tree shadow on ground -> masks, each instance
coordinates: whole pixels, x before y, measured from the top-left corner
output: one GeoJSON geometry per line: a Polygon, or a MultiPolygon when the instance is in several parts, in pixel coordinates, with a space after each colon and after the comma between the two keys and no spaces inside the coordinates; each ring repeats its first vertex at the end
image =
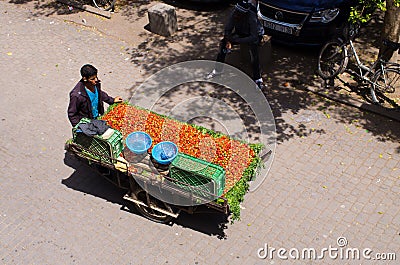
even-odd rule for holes
{"type": "Polygon", "coordinates": [[[178,23],[178,30],[173,36],[165,37],[145,32],[138,35],[147,39],[136,47],[128,51],[132,56],[132,62],[142,67],[149,75],[153,74],[159,70],[172,64],[195,59],[197,60],[215,58],[218,48],[219,39],[223,34],[223,27],[226,17],[225,15],[221,16],[221,13],[228,13],[227,8],[221,10],[203,11],[198,11],[188,12],[184,10],[177,15],[178,23]]]}
{"type": "MultiPolygon", "coordinates": [[[[296,115],[312,106],[317,106],[322,113],[328,111],[340,113],[336,121],[346,124],[352,124],[353,120],[358,120],[358,125],[368,130],[375,135],[382,141],[399,139],[399,123],[384,119],[374,114],[362,112],[360,116],[357,112],[353,112],[344,106],[310,93],[308,87],[322,88],[322,81],[315,74],[318,49],[303,49],[272,44],[271,64],[264,71],[264,78],[268,80],[269,89],[263,92],[272,109],[275,119],[278,134],[277,138],[279,143],[301,135],[306,136],[312,133],[324,133],[323,131],[311,132],[306,124],[294,124],[287,121],[284,114],[289,113],[296,115]]],[[[214,60],[218,51],[219,41],[223,34],[223,26],[232,7],[231,3],[224,5],[198,5],[185,2],[166,1],[178,8],[178,24],[180,29],[172,37],[164,37],[144,31],[140,34],[145,40],[136,47],[130,47],[126,50],[131,56],[131,62],[141,68],[149,76],[170,65],[190,60],[214,60]]],[[[361,57],[367,61],[376,58],[378,50],[382,23],[382,14],[378,14],[373,20],[362,28],[356,43],[359,48],[361,57]]],[[[33,15],[65,14],[70,12],[66,6],[55,2],[38,2],[31,0],[11,0],[10,3],[22,5],[28,3],[35,4],[33,15]]],[[[145,7],[153,2],[146,0],[132,2],[128,1],[122,2],[119,6],[121,14],[129,18],[133,23],[147,14],[145,7]]],[[[360,90],[352,89],[347,93],[341,88],[326,93],[333,93],[344,101],[348,98],[355,96],[360,97],[360,90]]],[[[218,96],[215,92],[213,96],[223,99],[235,98],[232,92],[225,90],[218,90],[218,96]]],[[[247,126],[254,124],[254,115],[248,113],[248,108],[244,107],[240,112],[241,117],[248,117],[247,126]]],[[[131,92],[140,84],[136,83],[130,88],[131,92]]],[[[257,125],[250,129],[257,133],[257,125]]]]}
{"type": "MultiPolygon", "coordinates": [[[[314,87],[320,90],[323,85],[322,79],[316,76],[317,59],[319,48],[311,48],[287,47],[273,43],[271,64],[264,71],[264,78],[268,80],[269,87],[264,93],[272,109],[276,121],[278,143],[300,136],[304,137],[314,133],[326,133],[322,130],[313,131],[303,123],[294,124],[285,119],[285,114],[290,113],[294,115],[299,115],[311,106],[316,106],[323,116],[327,111],[340,113],[336,122],[351,124],[357,119],[358,125],[363,127],[375,135],[382,141],[399,139],[398,123],[391,124],[391,121],[367,112],[362,112],[361,116],[347,107],[309,92],[308,87],[314,87]],[[347,111],[341,111],[342,107],[347,111]]],[[[153,74],[166,67],[180,62],[192,60],[214,60],[218,51],[218,44],[222,35],[222,31],[227,15],[230,11],[231,6],[217,12],[199,13],[197,17],[182,18],[181,22],[184,27],[173,36],[167,37],[152,35],[136,49],[131,50],[132,62],[141,66],[149,75],[153,74]]],[[[361,58],[367,58],[377,54],[377,48],[382,20],[378,17],[363,28],[357,43],[363,53],[361,58]]],[[[333,90],[328,93],[335,93],[343,102],[354,96],[361,98],[362,94],[354,94],[357,90],[349,91],[353,94],[333,90]]],[[[228,90],[219,90],[216,97],[222,99],[228,99],[237,98],[228,90]]],[[[238,111],[242,117],[248,117],[249,121],[254,121],[254,116],[245,108],[238,111]]],[[[251,128],[252,122],[247,122],[246,125],[250,127],[249,131],[256,130],[257,125],[251,128]]],[[[172,94],[163,95],[167,98],[172,98],[172,94]]],[[[131,88],[132,92],[139,84],[136,84],[131,88]]]]}
{"type": "MultiPolygon", "coordinates": [[[[205,3],[201,2],[178,0],[179,1],[171,0],[164,0],[163,3],[173,6],[180,10],[177,12],[182,12],[184,13],[190,11],[191,13],[191,18],[199,16],[202,16],[203,12],[218,12],[225,9],[230,5],[232,1],[225,1],[205,3]]],[[[139,0],[135,1],[125,0],[121,0],[116,3],[116,8],[118,12],[119,12],[130,21],[133,22],[137,21],[142,18],[147,16],[147,11],[149,6],[158,3],[150,0],[139,0]]],[[[180,21],[182,25],[185,25],[186,20],[180,21]]]]}
{"type": "MultiPolygon", "coordinates": [[[[313,133],[326,133],[320,130],[311,132],[311,128],[307,128],[307,124],[289,124],[284,117],[286,113],[298,114],[312,106],[317,106],[322,114],[335,106],[336,103],[316,95],[312,95],[308,90],[309,87],[321,87],[323,83],[321,79],[316,76],[317,59],[319,48],[297,48],[287,47],[273,43],[272,48],[271,64],[264,69],[264,78],[268,80],[269,89],[264,93],[272,109],[275,119],[278,135],[278,143],[288,140],[297,136],[307,136],[313,133]]],[[[222,12],[208,16],[207,23],[200,22],[183,30],[172,37],[151,36],[149,40],[141,44],[136,51],[132,51],[132,62],[141,65],[149,75],[157,72],[167,66],[177,63],[190,60],[214,60],[218,51],[218,45],[222,30],[226,16],[231,8],[227,8],[222,12]],[[176,43],[182,44],[176,49],[176,43]],[[210,33],[209,28],[216,29],[210,33]]],[[[399,139],[399,135],[392,129],[385,130],[385,126],[380,126],[375,130],[370,130],[377,125],[374,119],[384,122],[370,114],[363,114],[364,119],[360,124],[378,135],[382,134],[381,139],[399,139]]],[[[248,117],[246,125],[250,132],[258,133],[253,123],[254,117],[246,107],[239,111],[241,117],[248,117]]],[[[360,118],[356,112],[346,111],[338,121],[348,124],[355,120],[360,118]]],[[[214,96],[220,99],[231,99],[236,97],[228,90],[218,90],[214,96]]],[[[349,96],[348,94],[337,94],[345,101],[349,96]]],[[[359,40],[365,46],[362,50],[371,45],[364,40],[359,40]]],[[[172,94],[163,95],[167,98],[172,98],[172,94]]],[[[190,90],[185,90],[190,94],[190,90]]],[[[134,90],[136,85],[131,88],[134,90]]]]}
{"type": "MultiPolygon", "coordinates": [[[[364,111],[356,111],[352,108],[332,100],[310,92],[308,88],[313,87],[318,91],[323,91],[324,82],[316,74],[318,50],[304,50],[288,51],[286,47],[277,47],[273,54],[273,61],[274,65],[271,70],[271,74],[273,77],[271,94],[265,95],[269,100],[277,122],[278,138],[284,141],[296,136],[307,136],[313,133],[322,133],[316,131],[312,132],[305,124],[299,123],[297,128],[291,123],[284,119],[282,121],[283,114],[289,112],[295,114],[308,109],[310,107],[315,107],[320,111],[323,116],[334,116],[329,114],[334,114],[337,123],[342,123],[346,125],[354,125],[359,126],[367,130],[377,137],[382,142],[389,140],[396,142],[400,139],[400,123],[370,112],[364,111]],[[284,84],[289,83],[287,88],[284,84]]],[[[358,99],[366,105],[370,104],[361,96],[364,91],[356,89],[359,94],[354,95],[354,91],[347,92],[343,91],[343,87],[338,87],[328,91],[326,95],[333,94],[341,102],[347,102],[351,99],[358,99]]],[[[363,42],[361,43],[367,47],[370,45],[363,42]]]]}
{"type": "MultiPolygon", "coordinates": [[[[9,0],[9,3],[15,4],[17,5],[30,7],[30,10],[33,17],[47,16],[56,15],[66,15],[74,13],[80,13],[85,11],[78,8],[74,8],[70,9],[67,5],[56,1],[46,0],[9,0]]],[[[77,3],[83,5],[92,5],[92,0],[73,0],[77,3]]]]}

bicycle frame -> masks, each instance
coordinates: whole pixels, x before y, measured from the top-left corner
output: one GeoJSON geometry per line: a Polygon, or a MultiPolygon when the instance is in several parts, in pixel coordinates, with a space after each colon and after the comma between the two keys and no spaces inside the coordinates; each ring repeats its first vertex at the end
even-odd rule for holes
{"type": "MultiPolygon", "coordinates": [[[[369,76],[374,73],[377,65],[380,61],[380,59],[376,60],[372,66],[370,67],[367,66],[362,63],[357,53],[353,43],[352,40],[349,40],[349,44],[351,48],[352,53],[356,60],[356,62],[359,72],[360,73],[356,75],[364,81],[366,81],[371,84],[372,84],[372,80],[371,82],[369,76]],[[363,70],[367,72],[364,74],[363,75],[363,70]]],[[[380,66],[383,71],[384,69],[382,64],[382,62],[380,66]]]]}
{"type": "MultiPolygon", "coordinates": [[[[394,63],[387,62],[383,60],[379,57],[373,64],[371,67],[364,65],[359,58],[353,43],[352,40],[347,41],[350,46],[352,54],[355,58],[357,67],[358,67],[359,73],[354,74],[363,81],[369,83],[370,87],[371,95],[373,103],[379,101],[377,97],[376,98],[375,88],[376,90],[375,75],[376,73],[381,72],[383,77],[384,87],[387,87],[388,83],[387,82],[386,75],[387,69],[392,69],[399,66],[398,64],[394,63]],[[368,77],[372,75],[372,80],[368,77]],[[377,69],[378,63],[380,69],[377,69]],[[364,75],[363,71],[366,71],[364,75]]],[[[349,56],[351,55],[346,55],[349,56]]]]}

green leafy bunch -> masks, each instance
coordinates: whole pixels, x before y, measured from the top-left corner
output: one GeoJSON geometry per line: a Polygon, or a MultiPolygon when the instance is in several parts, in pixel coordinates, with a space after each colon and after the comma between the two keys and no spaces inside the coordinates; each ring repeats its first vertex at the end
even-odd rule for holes
{"type": "Polygon", "coordinates": [[[228,202],[229,209],[232,214],[231,219],[231,223],[234,223],[235,220],[240,220],[240,210],[241,212],[240,203],[244,202],[244,197],[247,192],[249,188],[249,182],[253,177],[257,175],[257,170],[262,166],[262,162],[259,156],[262,150],[262,149],[266,147],[262,144],[249,144],[250,148],[257,154],[252,160],[249,166],[244,170],[242,178],[224,195],[228,202]]]}
{"type": "MultiPolygon", "coordinates": [[[[359,0],[359,5],[354,7],[351,7],[350,15],[349,19],[351,23],[360,22],[364,23],[368,21],[369,21],[372,15],[376,9],[379,9],[383,11],[386,11],[386,0],[359,0]]],[[[400,7],[400,0],[387,0],[390,1],[394,1],[394,5],[397,7],[400,7]]]]}
{"type": "MultiPolygon", "coordinates": [[[[359,5],[352,7],[351,8],[349,20],[353,23],[357,22],[361,22],[364,23],[369,21],[372,15],[377,8],[378,8],[384,11],[386,10],[386,1],[384,0],[359,0],[359,5]]],[[[400,0],[388,0],[391,1],[400,1],[400,0]]]]}

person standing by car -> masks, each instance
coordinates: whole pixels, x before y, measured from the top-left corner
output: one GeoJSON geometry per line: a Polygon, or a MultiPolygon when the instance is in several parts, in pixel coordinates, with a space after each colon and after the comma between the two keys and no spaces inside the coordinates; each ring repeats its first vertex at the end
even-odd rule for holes
{"type": "Polygon", "coordinates": [[[79,123],[80,120],[85,117],[86,118],[95,119],[104,113],[104,102],[110,105],[114,103],[122,102],[122,98],[118,96],[119,97],[114,98],[110,97],[107,93],[101,90],[101,85],[100,81],[97,76],[98,71],[93,65],[87,64],[80,69],[82,79],[78,82],[69,95],[70,99],[67,113],[70,123],[74,126],[79,123]]]}
{"type": "MultiPolygon", "coordinates": [[[[261,70],[259,56],[259,46],[264,34],[264,29],[257,17],[257,9],[256,2],[253,0],[251,3],[246,0],[236,3],[236,5],[230,15],[224,30],[224,36],[220,43],[220,49],[216,61],[221,63],[225,62],[226,55],[230,52],[232,45],[241,44],[247,44],[250,50],[252,62],[253,78],[258,88],[263,89],[265,86],[261,74],[261,70]]],[[[213,78],[215,76],[222,73],[222,65],[217,63],[215,69],[207,75],[207,79],[213,78]]]]}

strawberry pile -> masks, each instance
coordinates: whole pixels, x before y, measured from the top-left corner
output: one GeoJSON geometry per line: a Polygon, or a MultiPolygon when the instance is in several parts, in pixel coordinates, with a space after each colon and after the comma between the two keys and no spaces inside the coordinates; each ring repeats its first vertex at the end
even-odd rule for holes
{"type": "Polygon", "coordinates": [[[125,139],[131,132],[138,131],[143,131],[147,133],[151,136],[153,141],[152,146],[149,150],[150,153],[153,146],[162,141],[173,141],[178,147],[180,152],[221,166],[225,170],[226,176],[226,180],[224,194],[232,188],[242,177],[244,172],[251,164],[257,154],[249,144],[229,138],[229,137],[195,125],[187,124],[129,104],[123,103],[124,104],[113,105],[105,115],[100,118],[104,120],[113,128],[120,131],[125,139]]]}

